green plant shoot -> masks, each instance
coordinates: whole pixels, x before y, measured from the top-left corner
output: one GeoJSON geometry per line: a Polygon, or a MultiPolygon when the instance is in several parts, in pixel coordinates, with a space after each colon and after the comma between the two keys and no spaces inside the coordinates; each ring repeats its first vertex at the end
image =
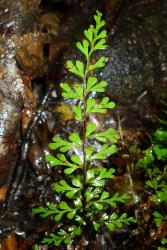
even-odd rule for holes
{"type": "Polygon", "coordinates": [[[113,127],[103,131],[97,131],[96,125],[89,120],[91,113],[107,113],[107,110],[115,108],[114,102],[110,101],[108,97],[104,97],[99,101],[92,97],[97,93],[105,92],[107,81],[100,81],[94,76],[94,71],[105,66],[105,57],[98,57],[96,52],[107,48],[106,43],[107,33],[104,28],[105,22],[102,18],[102,15],[98,10],[94,16],[95,21],[95,25],[91,25],[84,33],[85,37],[82,42],[77,42],[76,46],[83,56],[85,60],[73,62],[71,60],[67,61],[67,67],[68,71],[75,75],[80,83],[73,87],[68,83],[61,83],[62,95],[65,98],[78,100],[78,105],[73,106],[73,110],[75,118],[80,124],[80,128],[78,132],[71,133],[67,139],[56,137],[53,138],[53,142],[48,145],[51,150],[57,150],[58,154],[54,156],[51,154],[46,155],[46,160],[52,166],[58,168],[60,166],[63,172],[64,178],[58,182],[53,184],[53,188],[56,193],[60,194],[61,199],[58,205],[53,204],[49,204],[47,208],[41,207],[32,209],[34,213],[39,214],[44,218],[51,216],[55,222],[60,222],[54,232],[43,239],[42,244],[53,244],[58,247],[61,243],[68,245],[72,243],[76,238],[81,240],[83,236],[88,240],[105,225],[110,231],[136,221],[133,217],[128,217],[126,213],[118,215],[115,210],[118,203],[125,203],[130,198],[127,194],[121,195],[117,193],[112,196],[106,190],[106,180],[114,177],[114,168],[107,169],[103,165],[103,161],[109,156],[114,154],[117,151],[116,144],[119,138],[113,127]],[[93,143],[97,140],[101,146],[97,149],[93,143]],[[76,148],[80,150],[81,154],[76,154],[76,148]]]}
{"type": "MultiPolygon", "coordinates": [[[[166,223],[167,219],[166,212],[164,208],[167,204],[167,163],[166,165],[167,159],[167,121],[165,120],[158,119],[160,123],[160,127],[153,134],[151,141],[151,146],[145,150],[144,150],[143,154],[143,158],[142,158],[137,162],[137,166],[143,168],[146,173],[147,180],[145,181],[146,187],[149,191],[150,194],[148,198],[152,202],[153,214],[154,221],[157,227],[157,231],[161,231],[161,227],[166,223]]],[[[167,238],[162,238],[161,243],[162,247],[158,247],[158,250],[167,250],[167,238]]],[[[164,113],[166,114],[166,109],[167,105],[164,101],[163,103],[165,107],[164,113]]]]}

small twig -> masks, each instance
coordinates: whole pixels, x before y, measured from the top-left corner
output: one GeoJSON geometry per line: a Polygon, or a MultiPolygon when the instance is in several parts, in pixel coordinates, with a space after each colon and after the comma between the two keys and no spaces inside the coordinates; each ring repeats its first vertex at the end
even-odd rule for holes
{"type": "Polygon", "coordinates": [[[144,91],[136,100],[136,102],[140,101],[147,93],[147,91],[144,91]]]}
{"type": "Polygon", "coordinates": [[[27,14],[35,11],[36,10],[28,10],[30,11],[25,11],[14,15],[9,17],[1,22],[0,21],[0,25],[2,25],[12,19],[17,18],[21,16],[23,16],[27,14]]]}
{"type": "Polygon", "coordinates": [[[123,141],[123,134],[122,127],[121,123],[120,116],[119,112],[117,112],[118,126],[119,133],[120,135],[121,141],[123,141]]]}
{"type": "Polygon", "coordinates": [[[26,164],[27,155],[30,143],[31,135],[32,135],[32,131],[34,127],[40,118],[41,114],[45,108],[47,104],[48,99],[52,90],[53,89],[49,89],[47,93],[44,97],[39,108],[37,110],[33,118],[30,122],[25,132],[25,134],[23,137],[22,143],[20,156],[18,162],[18,163],[13,172],[15,172],[15,177],[11,182],[8,188],[8,189],[4,204],[3,203],[3,208],[1,212],[1,216],[0,217],[3,218],[7,215],[8,212],[10,207],[12,206],[14,198],[16,197],[17,192],[19,188],[19,186],[21,187],[26,177],[26,176],[23,170],[26,164]]]}

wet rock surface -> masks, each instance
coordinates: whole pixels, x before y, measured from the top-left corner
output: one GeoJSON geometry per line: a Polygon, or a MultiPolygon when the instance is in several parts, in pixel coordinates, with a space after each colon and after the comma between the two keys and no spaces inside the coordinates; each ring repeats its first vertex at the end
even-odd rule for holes
{"type": "Polygon", "coordinates": [[[35,24],[36,13],[40,0],[31,0],[28,2],[23,0],[23,1],[8,1],[1,0],[0,3],[1,8],[0,13],[0,29],[2,33],[19,34],[32,30],[35,24]]]}
{"type": "Polygon", "coordinates": [[[167,23],[167,6],[165,1],[158,1],[147,6],[140,4],[128,7],[125,7],[124,12],[120,18],[118,23],[113,27],[109,41],[110,48],[106,54],[107,58],[107,65],[103,72],[103,78],[107,80],[109,83],[108,93],[117,104],[118,110],[120,113],[121,124],[123,129],[131,128],[134,130],[149,128],[153,124],[155,116],[159,112],[157,108],[160,100],[165,100],[167,96],[166,88],[167,84],[167,60],[166,56],[167,52],[167,48],[166,44],[167,34],[166,30],[160,28],[162,25],[167,23]]]}
{"type": "MultiPolygon", "coordinates": [[[[31,79],[38,76],[43,76],[46,74],[45,65],[42,64],[43,58],[43,52],[44,40],[41,34],[35,31],[35,24],[36,8],[38,7],[39,1],[0,1],[1,10],[0,11],[0,28],[1,32],[0,39],[0,67],[1,71],[0,76],[0,204],[0,238],[6,237],[10,231],[14,230],[17,226],[22,224],[22,217],[29,218],[27,209],[26,215],[20,211],[23,209],[24,204],[18,202],[16,206],[14,204],[12,212],[6,217],[7,211],[12,204],[14,199],[20,191],[19,186],[24,183],[28,164],[24,162],[19,163],[25,156],[27,142],[23,144],[25,131],[32,118],[34,110],[36,109],[36,101],[31,88],[31,79]],[[39,66],[33,65],[25,52],[27,49],[32,61],[39,66]],[[43,66],[43,72],[39,70],[43,66]],[[27,41],[29,38],[29,42],[26,46],[27,41]],[[22,48],[22,57],[20,51],[22,48]],[[24,150],[21,149],[24,144],[24,150]],[[20,66],[17,64],[19,60],[20,66]]],[[[2,249],[6,249],[4,245],[9,243],[2,243],[2,249]]],[[[9,245],[7,249],[11,249],[9,245]]]]}

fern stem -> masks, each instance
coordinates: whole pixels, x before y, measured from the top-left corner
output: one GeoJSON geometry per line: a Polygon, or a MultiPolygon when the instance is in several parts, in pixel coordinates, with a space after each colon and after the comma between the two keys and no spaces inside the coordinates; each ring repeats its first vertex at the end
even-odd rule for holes
{"type": "Polygon", "coordinates": [[[87,96],[87,90],[86,92],[87,86],[87,80],[88,72],[89,62],[89,58],[87,58],[87,62],[84,74],[83,81],[83,115],[82,126],[82,145],[83,163],[83,182],[82,197],[83,215],[84,219],[86,222],[87,223],[85,216],[86,203],[86,199],[85,195],[86,191],[86,183],[87,171],[86,154],[86,119],[87,119],[86,115],[86,111],[87,105],[86,106],[87,96]]]}

